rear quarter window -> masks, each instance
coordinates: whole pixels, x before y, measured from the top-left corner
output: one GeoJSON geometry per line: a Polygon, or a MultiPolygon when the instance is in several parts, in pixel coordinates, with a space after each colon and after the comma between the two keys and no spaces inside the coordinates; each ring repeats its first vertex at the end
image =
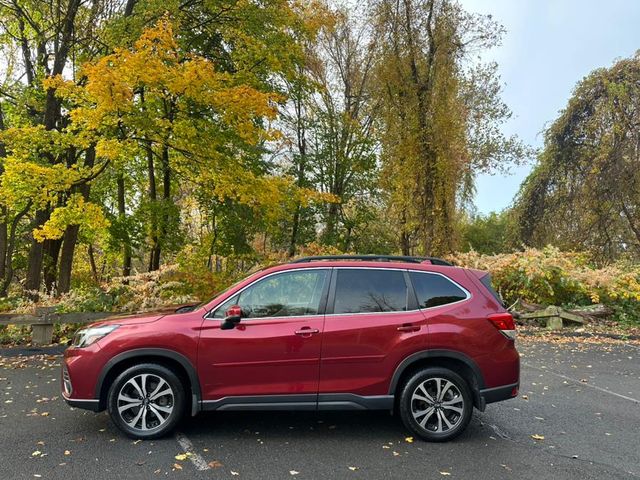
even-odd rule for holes
{"type": "Polygon", "coordinates": [[[488,274],[479,279],[483,285],[489,292],[497,301],[500,305],[505,306],[504,302],[502,298],[498,292],[493,288],[492,283],[491,275],[488,274]]]}
{"type": "Polygon", "coordinates": [[[446,277],[438,274],[423,272],[410,272],[409,275],[415,291],[420,308],[429,308],[453,303],[464,300],[469,297],[467,293],[446,277]]]}

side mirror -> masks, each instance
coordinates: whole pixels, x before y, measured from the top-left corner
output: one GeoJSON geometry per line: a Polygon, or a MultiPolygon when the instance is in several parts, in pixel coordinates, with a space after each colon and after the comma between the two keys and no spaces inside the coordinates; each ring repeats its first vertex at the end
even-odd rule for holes
{"type": "Polygon", "coordinates": [[[222,323],[220,328],[223,330],[233,329],[241,321],[242,315],[242,308],[238,305],[232,305],[225,313],[225,317],[222,323]]]}

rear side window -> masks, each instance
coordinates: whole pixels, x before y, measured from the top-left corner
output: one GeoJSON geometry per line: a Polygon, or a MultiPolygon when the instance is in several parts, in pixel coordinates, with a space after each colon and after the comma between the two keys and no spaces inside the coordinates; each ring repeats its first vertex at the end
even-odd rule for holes
{"type": "Polygon", "coordinates": [[[420,308],[426,308],[444,305],[467,299],[467,294],[459,287],[450,280],[441,275],[430,273],[410,272],[411,281],[414,287],[420,308]]]}
{"type": "Polygon", "coordinates": [[[408,291],[403,272],[392,270],[360,269],[338,269],[336,283],[334,313],[338,314],[351,313],[406,311],[408,302],[408,291]]]}

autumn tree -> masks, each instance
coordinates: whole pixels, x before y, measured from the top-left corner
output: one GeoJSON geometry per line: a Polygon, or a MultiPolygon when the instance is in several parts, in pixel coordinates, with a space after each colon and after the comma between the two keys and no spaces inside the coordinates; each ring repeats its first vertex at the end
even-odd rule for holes
{"type": "Polygon", "coordinates": [[[498,127],[511,114],[500,98],[500,86],[495,64],[483,64],[473,60],[471,54],[495,45],[500,38],[503,29],[488,16],[473,15],[466,12],[453,0],[379,0],[374,3],[375,34],[380,44],[376,67],[376,94],[382,99],[380,113],[383,172],[384,185],[390,196],[390,204],[399,232],[399,243],[403,253],[443,254],[452,251],[457,245],[458,232],[456,228],[458,214],[472,192],[474,177],[478,171],[485,171],[523,156],[525,152],[516,138],[504,138],[498,127]]]}
{"type": "Polygon", "coordinates": [[[519,227],[520,240],[528,245],[545,246],[548,242],[564,248],[589,250],[601,261],[612,260],[624,255],[640,258],[640,155],[638,149],[640,142],[640,55],[616,62],[612,67],[595,70],[578,84],[566,107],[545,133],[544,148],[532,172],[523,184],[516,200],[513,214],[519,227]]]}

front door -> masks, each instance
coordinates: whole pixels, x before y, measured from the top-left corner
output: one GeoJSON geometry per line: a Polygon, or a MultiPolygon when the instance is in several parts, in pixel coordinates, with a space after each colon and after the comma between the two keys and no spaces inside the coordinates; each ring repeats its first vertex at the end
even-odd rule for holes
{"type": "MultiPolygon", "coordinates": [[[[227,397],[245,397],[245,401],[258,402],[264,401],[309,402],[314,409],[318,389],[321,340],[324,319],[323,310],[328,288],[330,270],[325,268],[306,268],[274,273],[259,279],[219,306],[203,323],[198,351],[198,367],[204,401],[216,402],[227,397]],[[225,311],[233,304],[241,305],[243,315],[240,322],[234,329],[224,330],[220,328],[225,311]],[[263,397],[275,395],[288,397],[274,398],[263,397]]],[[[236,404],[244,399],[233,399],[236,404]]]]}

